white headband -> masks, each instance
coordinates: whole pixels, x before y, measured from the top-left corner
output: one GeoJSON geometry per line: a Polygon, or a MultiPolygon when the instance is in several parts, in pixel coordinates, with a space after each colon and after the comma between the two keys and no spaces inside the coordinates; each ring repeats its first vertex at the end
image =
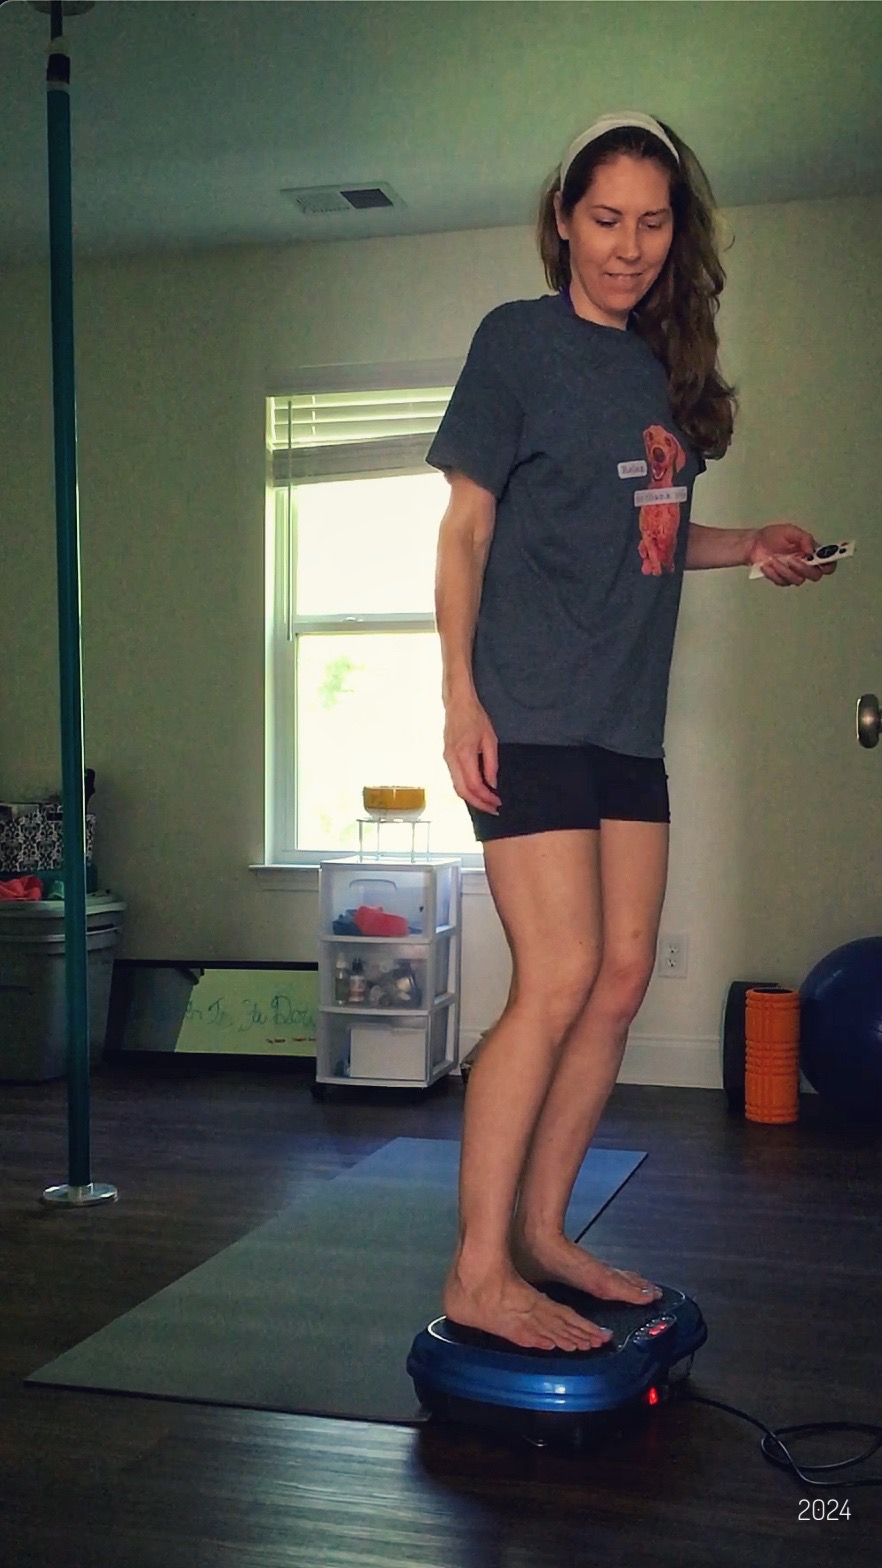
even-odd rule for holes
{"type": "Polygon", "coordinates": [[[560,188],[563,189],[568,172],[575,158],[590,142],[614,129],[635,126],[650,132],[666,145],[679,163],[680,159],[677,150],[668,136],[655,119],[640,112],[623,111],[602,116],[570,145],[561,163],[560,188]]]}

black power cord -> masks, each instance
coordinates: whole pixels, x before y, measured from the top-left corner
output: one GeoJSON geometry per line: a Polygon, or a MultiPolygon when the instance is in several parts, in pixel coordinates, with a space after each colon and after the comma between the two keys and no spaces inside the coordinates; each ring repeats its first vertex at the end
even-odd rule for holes
{"type": "Polygon", "coordinates": [[[771,1429],[755,1417],[735,1406],[693,1392],[687,1383],[679,1389],[681,1398],[731,1413],[749,1422],[764,1433],[761,1445],[763,1456],[771,1463],[793,1474],[793,1478],[816,1490],[830,1490],[848,1485],[850,1489],[873,1486],[882,1486],[882,1477],[849,1480],[843,1479],[832,1481],[817,1479],[810,1472],[829,1473],[850,1469],[864,1462],[882,1447],[882,1425],[853,1422],[816,1422],[771,1429]],[[792,1437],[833,1432],[857,1432],[872,1436],[874,1440],[865,1451],[851,1458],[827,1464],[808,1464],[802,1469],[781,1437],[788,1435],[792,1437]]]}

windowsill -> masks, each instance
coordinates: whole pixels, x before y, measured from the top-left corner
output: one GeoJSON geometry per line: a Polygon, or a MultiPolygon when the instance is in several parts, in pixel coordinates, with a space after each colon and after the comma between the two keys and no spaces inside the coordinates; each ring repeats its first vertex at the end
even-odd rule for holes
{"type": "MultiPolygon", "coordinates": [[[[266,891],[316,892],[318,887],[319,873],[319,864],[276,863],[272,864],[253,864],[248,868],[257,878],[259,886],[266,891]]],[[[476,896],[489,894],[484,866],[461,867],[461,886],[463,896],[476,896]]]]}

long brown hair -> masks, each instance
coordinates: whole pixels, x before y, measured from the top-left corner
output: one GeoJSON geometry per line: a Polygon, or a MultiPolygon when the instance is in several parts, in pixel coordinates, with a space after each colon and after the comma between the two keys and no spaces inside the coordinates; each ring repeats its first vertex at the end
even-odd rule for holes
{"type": "MultiPolygon", "coordinates": [[[[673,417],[697,451],[706,457],[721,457],[730,445],[737,406],[736,389],[723,379],[718,362],[719,343],[715,320],[726,275],[721,262],[715,225],[716,205],[708,178],[693,151],[663,121],[658,121],[681,155],[679,166],[667,146],[650,132],[638,127],[615,128],[592,141],[577,155],[568,171],[561,197],[561,210],[567,218],[591,184],[596,168],[621,153],[655,160],[670,177],[670,200],[675,222],[671,247],[660,275],[632,312],[630,326],[644,338],[668,372],[673,417]]],[[[559,170],[541,195],[537,238],[548,284],[554,291],[568,288],[571,276],[568,243],[558,235],[553,201],[560,188],[559,170]]]]}

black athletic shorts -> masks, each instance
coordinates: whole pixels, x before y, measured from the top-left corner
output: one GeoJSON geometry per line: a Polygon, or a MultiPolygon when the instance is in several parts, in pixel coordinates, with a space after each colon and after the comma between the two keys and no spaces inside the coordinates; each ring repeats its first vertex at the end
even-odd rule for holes
{"type": "Polygon", "coordinates": [[[502,802],[497,815],[468,806],[478,842],[563,829],[598,829],[601,819],[670,822],[668,780],[663,759],[624,755],[592,745],[574,746],[500,743],[498,749],[498,776],[496,792],[502,802]]]}

